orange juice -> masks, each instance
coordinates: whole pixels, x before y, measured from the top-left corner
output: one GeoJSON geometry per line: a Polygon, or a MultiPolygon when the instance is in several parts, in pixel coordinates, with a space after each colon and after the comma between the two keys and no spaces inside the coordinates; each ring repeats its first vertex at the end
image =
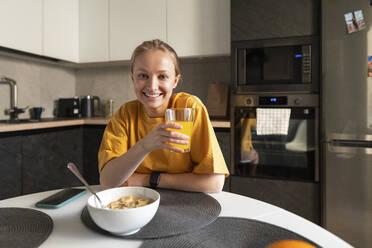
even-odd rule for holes
{"type": "Polygon", "coordinates": [[[190,151],[191,139],[192,130],[193,122],[191,121],[171,121],[181,125],[182,125],[182,129],[168,129],[174,131],[179,132],[188,136],[189,137],[188,141],[189,143],[185,145],[172,143],[172,145],[178,148],[180,148],[184,150],[184,152],[188,152],[190,151]]]}

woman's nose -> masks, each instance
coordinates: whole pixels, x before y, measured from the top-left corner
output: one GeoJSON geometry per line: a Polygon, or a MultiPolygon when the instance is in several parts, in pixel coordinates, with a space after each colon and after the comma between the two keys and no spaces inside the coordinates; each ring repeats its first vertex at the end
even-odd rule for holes
{"type": "Polygon", "coordinates": [[[152,76],[150,77],[149,78],[147,84],[147,88],[153,90],[154,90],[158,89],[158,80],[156,76],[152,76]]]}

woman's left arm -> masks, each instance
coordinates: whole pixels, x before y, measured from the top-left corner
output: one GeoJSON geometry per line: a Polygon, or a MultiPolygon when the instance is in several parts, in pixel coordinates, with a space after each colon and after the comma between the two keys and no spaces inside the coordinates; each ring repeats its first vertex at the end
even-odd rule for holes
{"type": "MultiPolygon", "coordinates": [[[[158,188],[169,188],[179,190],[199,192],[210,193],[216,193],[221,192],[223,187],[225,178],[225,174],[207,174],[185,173],[175,174],[165,173],[161,173],[158,188]]],[[[122,186],[149,186],[149,182],[150,174],[134,173],[122,186]]]]}

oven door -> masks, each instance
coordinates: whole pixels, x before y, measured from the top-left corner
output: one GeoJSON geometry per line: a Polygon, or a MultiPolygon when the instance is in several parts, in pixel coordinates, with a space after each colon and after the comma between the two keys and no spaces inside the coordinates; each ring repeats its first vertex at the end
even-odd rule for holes
{"type": "Polygon", "coordinates": [[[318,108],[314,107],[279,107],[275,108],[271,107],[234,107],[233,111],[232,154],[232,174],[237,176],[304,181],[314,182],[318,180],[318,144],[317,140],[318,130],[317,116],[318,108]],[[258,125],[262,116],[256,113],[261,112],[266,110],[272,111],[269,118],[264,120],[266,127],[273,127],[273,130],[277,130],[275,118],[270,118],[276,113],[275,110],[280,110],[287,109],[290,114],[287,120],[287,126],[282,133],[258,130],[263,125],[258,125]]]}

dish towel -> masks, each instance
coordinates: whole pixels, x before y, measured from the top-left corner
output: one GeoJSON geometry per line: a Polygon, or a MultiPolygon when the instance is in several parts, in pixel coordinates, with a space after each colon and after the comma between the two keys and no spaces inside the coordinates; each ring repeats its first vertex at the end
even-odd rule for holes
{"type": "Polygon", "coordinates": [[[257,108],[257,125],[256,129],[257,135],[288,135],[288,129],[291,111],[291,109],[287,108],[257,108]]]}

